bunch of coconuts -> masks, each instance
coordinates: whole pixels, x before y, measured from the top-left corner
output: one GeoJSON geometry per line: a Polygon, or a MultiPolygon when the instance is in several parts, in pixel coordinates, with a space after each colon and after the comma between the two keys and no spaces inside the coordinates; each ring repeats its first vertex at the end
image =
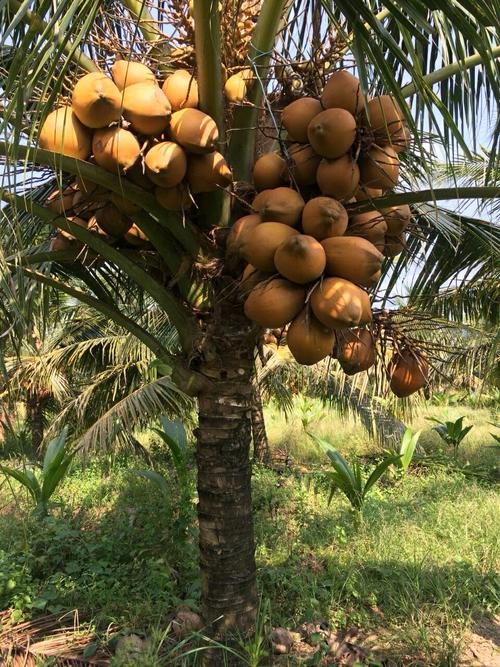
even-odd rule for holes
{"type": "MultiPolygon", "coordinates": [[[[369,369],[376,361],[375,339],[367,327],[373,318],[367,288],[375,287],[379,279],[384,256],[395,256],[405,248],[404,234],[411,220],[411,210],[405,205],[349,216],[343,204],[376,198],[397,184],[399,175],[399,152],[407,147],[410,137],[402,112],[392,97],[385,95],[368,100],[362,96],[358,79],[342,69],[330,77],[319,100],[311,97],[299,98],[284,108],[281,117],[286,136],[286,151],[263,154],[254,164],[253,179],[257,194],[252,203],[252,213],[236,221],[228,238],[227,252],[248,262],[241,279],[246,317],[267,329],[286,328],[286,339],[290,352],[300,364],[314,364],[333,353],[348,375],[369,369]]],[[[387,367],[391,389],[398,396],[409,396],[427,383],[428,364],[422,353],[408,346],[397,350],[387,367]]]]}
{"type": "MultiPolygon", "coordinates": [[[[160,86],[151,70],[144,64],[118,59],[111,68],[111,78],[102,72],[88,74],[79,79],[73,89],[70,104],[58,108],[49,114],[39,132],[39,144],[42,148],[84,160],[90,159],[101,167],[122,178],[123,196],[108,191],[87,179],[79,178],[63,191],[55,190],[46,203],[53,211],[98,234],[111,243],[116,241],[134,246],[148,246],[148,239],[129,217],[141,208],[126,198],[127,179],[148,190],[153,190],[159,204],[169,211],[187,210],[193,204],[193,195],[228,186],[232,180],[232,174],[223,156],[215,150],[219,132],[214,119],[198,109],[198,85],[192,74],[186,70],[175,70],[160,86]]],[[[71,245],[72,234],[60,231],[51,244],[52,249],[63,249],[71,245]]]]}

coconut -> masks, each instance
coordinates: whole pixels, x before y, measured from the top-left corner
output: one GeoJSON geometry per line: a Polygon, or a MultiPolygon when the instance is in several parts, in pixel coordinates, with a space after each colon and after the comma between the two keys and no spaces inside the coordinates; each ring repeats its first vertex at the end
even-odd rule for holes
{"type": "Polygon", "coordinates": [[[349,236],[358,236],[368,240],[382,253],[385,243],[385,235],[387,231],[387,225],[384,219],[378,211],[369,211],[355,216],[350,220],[346,234],[349,236]]]}
{"type": "Polygon", "coordinates": [[[296,191],[286,186],[262,191],[253,199],[252,208],[259,213],[263,221],[267,221],[280,222],[291,226],[295,226],[299,224],[305,203],[301,195],[296,191]]]}
{"type": "Polygon", "coordinates": [[[310,301],[313,312],[317,319],[326,326],[333,329],[342,329],[367,324],[372,318],[369,298],[366,292],[351,282],[338,277],[331,277],[323,280],[313,290],[310,301]]]}
{"type": "Polygon", "coordinates": [[[121,91],[125,88],[131,85],[148,82],[156,83],[156,79],[154,74],[149,67],[141,63],[128,61],[129,60],[116,60],[111,69],[111,76],[118,89],[121,91]]]}
{"type": "Polygon", "coordinates": [[[224,93],[228,101],[234,103],[241,103],[245,100],[254,77],[253,69],[249,68],[242,69],[227,79],[224,86],[224,93]]]}
{"type": "Polygon", "coordinates": [[[182,184],[175,187],[167,188],[156,187],[154,193],[156,199],[161,206],[168,210],[174,211],[178,211],[187,209],[191,206],[192,202],[188,189],[182,184]]]}
{"type": "Polygon", "coordinates": [[[41,148],[44,149],[79,159],[84,160],[89,157],[91,150],[91,134],[87,128],[81,123],[70,107],[60,107],[47,116],[40,130],[38,143],[41,148]]]}
{"type": "Polygon", "coordinates": [[[266,189],[276,188],[284,184],[286,181],[284,170],[286,169],[286,162],[282,157],[275,153],[264,153],[255,163],[253,170],[253,179],[256,190],[259,191],[266,189]]]}
{"type": "Polygon", "coordinates": [[[333,72],[325,86],[321,96],[321,102],[324,108],[338,108],[346,110],[355,116],[364,108],[366,96],[362,94],[359,80],[346,70],[340,70],[333,72]]]}
{"type": "Polygon", "coordinates": [[[54,190],[49,196],[46,201],[46,205],[50,210],[59,215],[65,215],[73,208],[73,199],[76,191],[70,186],[65,188],[62,192],[58,189],[54,190]]]}
{"type": "Polygon", "coordinates": [[[407,126],[404,126],[394,132],[393,132],[390,138],[390,144],[393,149],[398,153],[403,151],[407,149],[410,144],[411,140],[411,133],[407,126]]]}
{"type": "Polygon", "coordinates": [[[345,236],[325,239],[322,243],[326,256],[326,273],[331,276],[338,276],[354,283],[368,287],[374,286],[378,280],[383,259],[382,253],[371,243],[367,239],[345,236]]]}
{"type": "Polygon", "coordinates": [[[135,203],[116,193],[112,193],[110,196],[110,200],[113,204],[119,211],[125,215],[131,215],[139,211],[141,207],[135,203]]]}
{"type": "Polygon", "coordinates": [[[404,116],[400,108],[394,99],[389,94],[375,97],[367,103],[367,112],[363,109],[361,123],[373,133],[375,141],[380,145],[385,145],[391,143],[392,135],[401,138],[401,133],[404,129],[404,116]]]}
{"type": "Polygon", "coordinates": [[[252,289],[245,302],[244,307],[245,315],[251,320],[257,322],[260,326],[268,328],[282,327],[294,318],[304,306],[306,294],[305,289],[282,278],[276,278],[260,283],[252,289]]]}
{"type": "Polygon", "coordinates": [[[285,180],[289,172],[291,177],[299,187],[307,187],[315,184],[316,180],[316,172],[322,157],[317,155],[311,146],[307,144],[300,144],[296,143],[289,146],[288,151],[290,158],[290,166],[285,164],[283,170],[283,179],[285,180]]]}
{"type": "Polygon", "coordinates": [[[355,194],[355,201],[359,202],[369,200],[375,199],[383,195],[383,191],[382,189],[366,187],[367,186],[360,186],[355,194]]]}
{"type": "Polygon", "coordinates": [[[313,118],[322,112],[322,107],[320,101],[311,97],[303,97],[292,102],[283,109],[281,118],[283,126],[287,132],[290,140],[301,143],[308,143],[308,127],[313,118]]]}
{"type": "Polygon", "coordinates": [[[55,237],[50,240],[49,249],[52,252],[69,250],[74,248],[76,244],[69,239],[64,236],[58,233],[55,237]]]}
{"type": "Polygon", "coordinates": [[[239,288],[242,294],[247,294],[259,283],[265,280],[269,279],[271,274],[263,272],[248,264],[245,268],[242,274],[240,281],[239,288]]]}
{"type": "Polygon", "coordinates": [[[178,143],[189,152],[197,154],[207,153],[215,149],[218,138],[218,130],[215,121],[208,115],[196,109],[189,108],[174,112],[170,120],[170,132],[172,139],[178,143]]]}
{"type": "Polygon", "coordinates": [[[151,135],[156,135],[161,133],[167,128],[171,111],[171,107],[169,101],[164,93],[156,83],[149,81],[133,84],[126,87],[123,92],[123,114],[126,120],[130,122],[132,130],[138,134],[151,135]]]}
{"type": "Polygon", "coordinates": [[[255,226],[251,234],[244,235],[241,244],[241,255],[246,261],[262,271],[275,272],[274,255],[278,247],[291,236],[298,234],[297,230],[294,229],[288,225],[277,222],[264,222],[255,226]]]}
{"type": "Polygon", "coordinates": [[[133,183],[146,190],[152,190],[155,186],[147,176],[145,172],[145,168],[144,161],[140,158],[132,168],[127,171],[127,178],[133,183]]]}
{"type": "Polygon", "coordinates": [[[233,224],[226,240],[226,250],[228,254],[238,254],[243,244],[244,244],[246,235],[252,232],[257,225],[261,223],[260,215],[252,214],[240,218],[233,224]]]}
{"type": "Polygon", "coordinates": [[[91,195],[95,198],[104,199],[108,198],[110,193],[104,187],[99,185],[90,179],[79,176],[75,179],[75,185],[77,190],[81,191],[85,196],[91,196],[91,195]]]}
{"type": "Polygon", "coordinates": [[[399,235],[386,235],[385,240],[385,245],[383,251],[384,257],[394,257],[398,255],[405,250],[406,246],[406,241],[405,234],[403,233],[399,235]]]}
{"type": "Polygon", "coordinates": [[[302,227],[304,232],[320,241],[327,238],[343,235],[347,227],[348,220],[348,216],[347,212],[340,202],[330,197],[316,197],[311,199],[306,203],[302,213],[302,227]]]}
{"type": "Polygon", "coordinates": [[[406,230],[411,220],[412,215],[410,207],[407,205],[400,205],[381,209],[381,213],[386,221],[387,227],[387,234],[397,236],[406,230]]]}
{"type": "MultiPolygon", "coordinates": [[[[113,236],[107,233],[98,223],[95,214],[89,218],[87,230],[101,237],[101,239],[110,244],[116,240],[113,236]]],[[[97,212],[101,209],[97,209],[99,210],[95,212],[97,212]]]]}
{"type": "Polygon", "coordinates": [[[317,182],[322,194],[330,196],[341,201],[347,200],[351,198],[358,187],[360,178],[360,171],[358,166],[354,160],[348,155],[344,155],[334,160],[322,160],[319,165],[316,176],[317,182]]]}
{"type": "Polygon", "coordinates": [[[291,353],[298,363],[305,365],[313,365],[332,353],[335,343],[335,333],[330,329],[326,327],[314,317],[309,308],[305,307],[291,323],[287,332],[287,344],[291,353]]]}
{"type": "Polygon", "coordinates": [[[347,375],[352,375],[369,369],[375,363],[376,355],[376,351],[373,336],[369,330],[356,328],[339,331],[337,335],[337,342],[336,355],[342,368],[347,375]]]}
{"type": "Polygon", "coordinates": [[[193,193],[208,192],[227,187],[232,181],[232,173],[224,157],[221,153],[215,151],[207,154],[197,155],[190,155],[187,170],[187,178],[190,188],[193,193]]]}
{"type": "Polygon", "coordinates": [[[314,237],[301,234],[296,234],[285,241],[278,247],[274,256],[274,263],[279,273],[284,277],[296,283],[305,284],[317,279],[321,276],[325,268],[326,261],[325,252],[321,244],[314,237]]]}
{"type": "Polygon", "coordinates": [[[91,197],[85,195],[79,190],[75,192],[73,199],[73,212],[79,217],[89,220],[94,214],[96,210],[106,205],[106,202],[102,200],[95,200],[91,197]]]}
{"type": "Polygon", "coordinates": [[[187,160],[185,152],[177,143],[166,141],[154,145],[146,154],[145,159],[146,173],[149,179],[158,186],[166,188],[173,187],[179,184],[185,176],[187,168],[187,160]]]}
{"type": "Polygon", "coordinates": [[[149,244],[149,240],[147,236],[139,228],[136,224],[132,224],[132,225],[128,230],[122,237],[131,245],[137,247],[145,247],[149,244]]]}
{"type": "Polygon", "coordinates": [[[197,81],[191,73],[184,69],[180,69],[168,76],[163,85],[162,89],[169,101],[174,112],[185,108],[197,108],[199,101],[199,94],[197,81]]]}
{"type": "MultiPolygon", "coordinates": [[[[67,216],[67,219],[73,223],[85,229],[88,227],[88,221],[78,216],[67,216]]],[[[58,234],[61,235],[67,239],[73,240],[76,237],[70,232],[60,228],[58,228],[58,234]]]]}
{"type": "Polygon", "coordinates": [[[388,366],[388,374],[391,391],[398,397],[406,397],[414,393],[426,385],[428,373],[428,363],[425,357],[419,352],[405,347],[394,354],[388,366]]]}
{"type": "Polygon", "coordinates": [[[121,172],[125,173],[136,163],[140,155],[140,146],[136,138],[130,131],[117,127],[98,130],[94,133],[92,148],[95,159],[98,165],[109,171],[114,173],[121,172]]]}
{"type": "Polygon", "coordinates": [[[343,109],[337,108],[332,108],[324,111],[315,116],[311,121],[307,130],[307,134],[309,142],[316,153],[328,159],[336,159],[348,152],[353,144],[356,136],[356,122],[352,114],[343,109]]]}
{"type": "Polygon", "coordinates": [[[366,153],[359,159],[360,177],[361,184],[371,187],[385,189],[394,187],[397,184],[399,176],[399,160],[396,152],[389,146],[380,147],[372,145],[366,153]]]}
{"type": "Polygon", "coordinates": [[[122,95],[112,79],[101,72],[92,72],[82,77],[76,84],[72,93],[72,107],[75,114],[84,125],[90,128],[103,128],[120,120],[122,112],[122,95]]]}
{"type": "Polygon", "coordinates": [[[105,206],[97,210],[93,216],[99,228],[112,237],[120,237],[128,231],[132,224],[132,221],[124,216],[122,212],[115,206],[111,202],[105,206]]]}

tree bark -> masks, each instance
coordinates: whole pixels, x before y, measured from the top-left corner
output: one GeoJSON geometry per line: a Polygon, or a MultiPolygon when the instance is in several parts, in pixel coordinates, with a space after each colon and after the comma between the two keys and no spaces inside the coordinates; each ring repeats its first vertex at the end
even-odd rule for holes
{"type": "MultiPolygon", "coordinates": [[[[249,455],[251,438],[251,419],[254,336],[250,324],[241,311],[241,305],[224,302],[216,308],[208,327],[199,370],[212,382],[212,389],[199,395],[199,424],[197,434],[198,508],[202,594],[202,609],[205,622],[211,625],[214,638],[226,638],[232,634],[250,632],[254,625],[257,597],[256,592],[253,525],[251,501],[251,464],[249,455]]],[[[209,664],[223,664],[216,661],[209,664]]]]}
{"type": "Polygon", "coordinates": [[[255,383],[251,410],[252,428],[253,452],[253,456],[254,460],[261,462],[265,461],[269,459],[269,444],[265,424],[261,394],[259,386],[255,383]]]}
{"type": "Polygon", "coordinates": [[[47,398],[37,392],[30,392],[27,399],[27,404],[28,416],[31,430],[32,450],[32,456],[33,460],[39,460],[41,453],[41,447],[44,435],[44,417],[43,412],[47,398]]]}

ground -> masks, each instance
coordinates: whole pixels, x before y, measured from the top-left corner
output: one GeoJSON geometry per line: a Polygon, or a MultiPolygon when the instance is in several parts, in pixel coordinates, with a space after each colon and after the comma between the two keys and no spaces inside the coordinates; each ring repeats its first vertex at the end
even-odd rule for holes
{"type": "MultiPolygon", "coordinates": [[[[414,467],[405,475],[390,473],[368,498],[361,518],[354,515],[345,497],[336,492],[329,503],[330,488],[323,472],[328,460],[312,443],[304,428],[329,439],[348,458],[358,453],[369,467],[381,449],[352,418],[344,421],[318,402],[300,399],[287,422],[272,405],[265,412],[272,448],[291,455],[292,467],[279,463],[275,469],[255,465],[254,484],[258,571],[261,595],[258,638],[239,647],[249,665],[271,664],[263,639],[277,626],[296,632],[293,657],[281,656],[278,664],[299,664],[299,657],[313,664],[335,664],[328,642],[352,632],[351,646],[359,647],[361,664],[410,665],[498,665],[498,584],[500,503],[495,483],[442,466],[414,467]]],[[[96,649],[113,645],[118,634],[134,633],[146,640],[146,651],[140,659],[112,658],[113,665],[173,664],[173,657],[157,657],[176,646],[164,635],[175,610],[182,606],[197,610],[199,594],[194,517],[194,474],[191,478],[192,501],[188,512],[179,512],[177,482],[170,469],[168,456],[148,433],[141,437],[151,451],[154,467],[166,475],[173,492],[166,499],[147,481],[130,470],[150,465],[130,455],[94,456],[74,467],[56,499],[62,504],[45,521],[29,514],[28,497],[0,480],[0,609],[9,609],[10,623],[77,608],[82,629],[97,635],[96,649]]],[[[463,414],[474,427],[463,443],[458,463],[492,469],[497,453],[493,438],[494,406],[437,405],[417,414],[412,425],[424,429],[421,440],[426,450],[436,452],[441,443],[425,416],[454,419],[463,414]]],[[[191,655],[183,664],[193,664],[191,655]]]]}

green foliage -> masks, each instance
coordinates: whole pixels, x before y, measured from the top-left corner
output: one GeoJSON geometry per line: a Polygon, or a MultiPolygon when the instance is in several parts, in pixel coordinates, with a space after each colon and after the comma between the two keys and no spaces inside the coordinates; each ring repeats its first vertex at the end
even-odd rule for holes
{"type": "Polygon", "coordinates": [[[451,445],[453,449],[453,454],[455,459],[457,458],[459,445],[473,427],[473,424],[463,428],[463,421],[465,417],[461,416],[455,421],[441,421],[435,418],[429,418],[429,420],[438,423],[438,426],[434,427],[433,428],[447,445],[451,445]]]}
{"type": "Polygon", "coordinates": [[[16,480],[30,493],[34,506],[34,511],[42,516],[46,516],[49,510],[58,505],[49,501],[66,474],[75,454],[66,450],[66,443],[67,429],[65,426],[59,436],[49,442],[45,453],[41,475],[37,475],[32,471],[27,469],[23,471],[8,467],[0,464],[0,470],[6,476],[16,480]]]}
{"type": "Polygon", "coordinates": [[[407,428],[403,436],[399,453],[399,457],[396,462],[396,464],[405,474],[407,471],[412,461],[419,438],[422,431],[413,432],[412,428],[407,428]]]}
{"type": "Polygon", "coordinates": [[[340,490],[346,497],[354,510],[361,512],[367,496],[376,484],[386,472],[390,466],[396,464],[401,455],[388,454],[380,463],[375,466],[366,477],[358,460],[354,460],[351,465],[345,459],[337,450],[333,449],[328,441],[318,437],[313,434],[309,434],[317,444],[325,450],[334,469],[333,471],[324,473],[330,484],[330,502],[336,490],[340,490]]]}

